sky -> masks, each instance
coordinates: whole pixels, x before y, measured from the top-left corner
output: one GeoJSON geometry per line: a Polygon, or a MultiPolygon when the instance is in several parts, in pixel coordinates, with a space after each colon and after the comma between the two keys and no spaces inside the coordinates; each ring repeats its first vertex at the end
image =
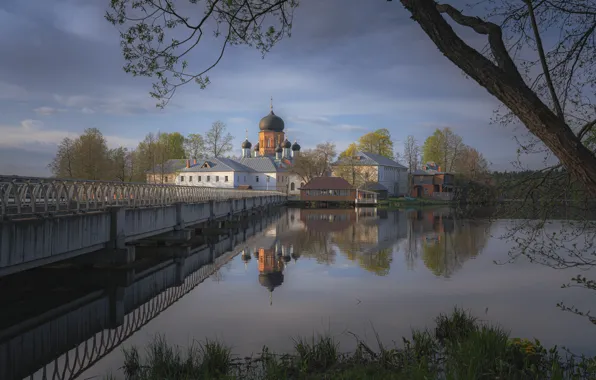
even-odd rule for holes
{"type": "MultiPolygon", "coordinates": [[[[450,127],[470,145],[482,152],[496,170],[511,169],[516,156],[515,128],[490,123],[499,102],[465,75],[442,55],[398,2],[345,0],[303,1],[294,14],[292,37],[281,40],[264,59],[257,50],[244,46],[229,47],[220,64],[208,74],[212,83],[204,90],[191,83],[181,89],[165,109],[155,108],[156,100],[150,97],[151,80],[125,74],[118,30],[104,19],[109,0],[3,0],[0,4],[0,166],[0,174],[46,176],[50,174],[47,166],[56,151],[57,144],[65,137],[75,137],[88,128],[100,128],[110,147],[124,146],[134,148],[148,132],[205,133],[216,119],[225,122],[234,139],[234,154],[238,154],[247,131],[253,144],[257,139],[259,119],[268,114],[271,96],[275,113],[285,120],[287,137],[292,141],[297,140],[303,148],[313,147],[319,142],[334,141],[340,151],[366,132],[381,128],[389,129],[399,152],[408,134],[422,142],[437,128],[450,127]]],[[[223,40],[207,36],[189,57],[190,69],[199,70],[218,53],[223,40]]],[[[464,29],[457,29],[473,47],[483,47],[484,39],[464,29]]],[[[540,165],[540,159],[536,159],[530,166],[540,165]]]]}

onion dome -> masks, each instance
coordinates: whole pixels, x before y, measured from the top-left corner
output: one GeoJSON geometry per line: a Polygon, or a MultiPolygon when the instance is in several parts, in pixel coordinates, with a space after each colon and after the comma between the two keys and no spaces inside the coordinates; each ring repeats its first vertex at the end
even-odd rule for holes
{"type": "Polygon", "coordinates": [[[288,255],[284,256],[283,258],[286,264],[287,263],[291,261],[291,257],[288,255]]]}
{"type": "Polygon", "coordinates": [[[284,121],[271,110],[269,114],[260,120],[259,127],[261,131],[266,131],[283,132],[285,125],[284,121]]]}
{"type": "Polygon", "coordinates": [[[276,148],[276,152],[279,153],[283,152],[283,148],[282,148],[281,144],[276,148]]]}
{"type": "Polygon", "coordinates": [[[284,276],[282,272],[272,272],[270,273],[265,273],[259,274],[259,283],[264,287],[272,291],[277,287],[281,286],[284,280],[284,276]]]}
{"type": "Polygon", "coordinates": [[[254,145],[253,149],[254,151],[258,151],[260,148],[259,142],[258,142],[254,145]]]}
{"type": "Polygon", "coordinates": [[[252,145],[248,140],[247,138],[242,144],[242,146],[241,144],[242,149],[249,149],[253,146],[252,145]]]}
{"type": "Polygon", "coordinates": [[[292,253],[291,256],[296,262],[300,257],[301,255],[298,253],[292,253]]]}
{"type": "Polygon", "coordinates": [[[292,151],[300,151],[301,147],[300,146],[297,142],[294,142],[291,147],[292,151]]]}
{"type": "Polygon", "coordinates": [[[292,145],[288,139],[286,139],[283,143],[283,148],[291,148],[291,144],[292,145]]]}

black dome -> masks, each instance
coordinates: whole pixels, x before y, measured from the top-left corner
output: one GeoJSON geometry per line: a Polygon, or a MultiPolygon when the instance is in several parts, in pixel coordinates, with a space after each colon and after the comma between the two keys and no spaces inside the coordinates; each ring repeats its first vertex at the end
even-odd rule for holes
{"type": "Polygon", "coordinates": [[[283,144],[283,147],[286,148],[291,148],[291,144],[292,145],[288,139],[286,139],[283,144]]]}
{"type": "Polygon", "coordinates": [[[272,110],[269,114],[260,120],[259,127],[261,131],[267,131],[282,132],[285,126],[284,121],[279,116],[275,115],[272,110]]]}
{"type": "Polygon", "coordinates": [[[298,151],[302,148],[300,146],[296,141],[291,147],[292,150],[294,151],[298,151]]]}
{"type": "Polygon", "coordinates": [[[257,142],[254,147],[253,149],[256,151],[260,149],[260,147],[259,142],[257,142]]]}
{"type": "Polygon", "coordinates": [[[259,274],[259,282],[262,286],[268,288],[271,292],[275,288],[280,286],[283,284],[284,276],[282,272],[273,272],[269,273],[265,273],[259,274]]]}
{"type": "Polygon", "coordinates": [[[283,152],[283,148],[282,148],[281,144],[276,148],[276,152],[280,153],[283,152]]]}
{"type": "Polygon", "coordinates": [[[253,146],[252,145],[248,140],[247,138],[242,144],[241,147],[244,149],[249,149],[253,146]]]}

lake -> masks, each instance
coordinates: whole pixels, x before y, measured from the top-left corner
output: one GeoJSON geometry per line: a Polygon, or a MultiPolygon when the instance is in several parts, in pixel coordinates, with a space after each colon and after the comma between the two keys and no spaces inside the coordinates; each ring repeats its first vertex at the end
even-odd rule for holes
{"type": "Polygon", "coordinates": [[[595,354],[596,328],[589,320],[561,310],[555,305],[560,301],[584,310],[590,309],[593,293],[577,288],[561,289],[561,285],[578,274],[591,275],[578,269],[557,270],[520,258],[512,263],[498,264],[508,260],[511,244],[500,238],[512,221],[465,220],[453,218],[448,209],[389,211],[364,208],[359,210],[301,209],[280,209],[259,221],[250,233],[235,239],[232,251],[224,247],[213,264],[200,257],[187,259],[190,271],[173,286],[168,280],[180,274],[180,263],[147,261],[136,270],[135,285],[114,286],[113,274],[98,282],[89,282],[90,274],[81,275],[72,269],[57,268],[59,275],[31,277],[31,273],[0,282],[1,305],[0,362],[14,367],[11,373],[38,379],[89,379],[120,367],[123,361],[122,347],[144,346],[158,334],[163,334],[170,343],[188,347],[195,340],[218,339],[232,345],[234,354],[243,355],[259,352],[264,345],[275,351],[291,351],[293,337],[329,332],[340,342],[342,352],[355,348],[353,333],[374,344],[377,331],[384,343],[401,342],[401,336],[409,336],[411,329],[432,326],[434,317],[457,306],[468,309],[480,319],[498,323],[517,337],[539,338],[545,346],[564,346],[577,353],[595,354]],[[52,322],[48,330],[69,327],[63,344],[71,349],[68,353],[46,338],[26,338],[38,325],[52,322]],[[26,357],[16,357],[15,343],[22,351],[27,344],[32,353],[26,357]],[[98,322],[105,305],[110,305],[110,315],[98,322]],[[125,313],[121,308],[128,304],[140,305],[125,313]],[[52,309],[53,316],[43,317],[52,309]],[[21,291],[14,292],[17,282],[21,291]]]}

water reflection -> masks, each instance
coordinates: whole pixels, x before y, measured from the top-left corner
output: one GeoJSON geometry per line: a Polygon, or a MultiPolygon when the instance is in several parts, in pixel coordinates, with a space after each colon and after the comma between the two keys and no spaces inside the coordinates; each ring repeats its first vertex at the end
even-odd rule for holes
{"type": "Polygon", "coordinates": [[[265,344],[277,350],[291,349],[291,336],[305,336],[334,322],[334,331],[353,331],[360,334],[363,325],[373,325],[388,340],[409,334],[411,326],[424,327],[440,312],[448,311],[456,304],[481,313],[490,305],[490,317],[512,329],[517,336],[538,337],[549,345],[562,344],[585,350],[596,337],[573,325],[573,321],[556,309],[555,304],[572,292],[560,293],[559,284],[570,276],[520,262],[513,266],[494,266],[493,261],[508,253],[502,241],[490,237],[491,230],[502,230],[499,222],[457,219],[446,209],[391,211],[364,208],[336,210],[291,209],[250,222],[205,250],[182,261],[168,260],[146,266],[132,274],[54,273],[44,282],[38,278],[22,277],[12,283],[0,283],[0,379],[66,379],[99,377],[122,364],[121,348],[133,344],[144,346],[156,334],[164,334],[175,344],[188,345],[189,339],[226,338],[240,356],[256,352],[265,344]],[[24,284],[27,297],[13,292],[24,284]],[[220,281],[204,281],[218,272],[220,281]],[[558,328],[562,324],[571,327],[569,331],[558,328]]]}

